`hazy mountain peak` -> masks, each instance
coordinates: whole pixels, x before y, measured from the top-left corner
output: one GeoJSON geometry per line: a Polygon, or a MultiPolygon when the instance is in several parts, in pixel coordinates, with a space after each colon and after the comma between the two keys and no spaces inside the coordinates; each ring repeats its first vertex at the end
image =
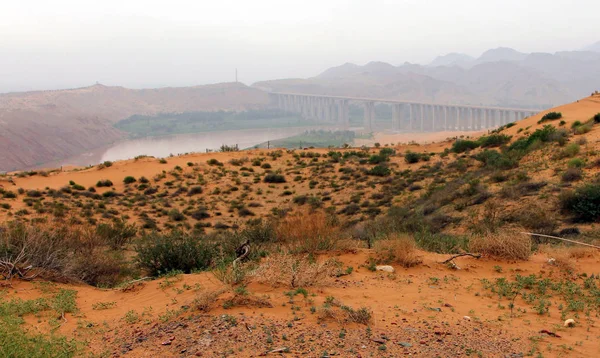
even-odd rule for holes
{"type": "Polygon", "coordinates": [[[585,52],[586,51],[600,52],[600,41],[597,42],[584,48],[585,52]]]}
{"type": "Polygon", "coordinates": [[[477,60],[478,63],[487,62],[510,61],[520,61],[527,57],[527,54],[523,53],[511,48],[503,47],[499,47],[497,48],[488,50],[483,53],[477,60]]]}
{"type": "Polygon", "coordinates": [[[455,66],[464,67],[468,65],[476,59],[464,53],[448,53],[448,54],[436,57],[428,66],[432,67],[443,66],[449,66],[447,67],[455,66]]]}
{"type": "Polygon", "coordinates": [[[352,63],[347,62],[338,66],[332,67],[326,70],[316,77],[323,78],[330,78],[339,77],[351,74],[356,72],[360,67],[359,65],[352,63]]]}

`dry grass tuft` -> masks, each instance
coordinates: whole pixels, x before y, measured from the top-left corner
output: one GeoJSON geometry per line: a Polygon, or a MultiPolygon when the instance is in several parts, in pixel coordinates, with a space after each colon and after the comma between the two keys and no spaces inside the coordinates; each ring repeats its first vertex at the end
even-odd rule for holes
{"type": "Polygon", "coordinates": [[[323,251],[339,249],[342,240],[339,228],[332,222],[330,217],[322,211],[303,210],[293,215],[289,215],[279,222],[276,229],[278,240],[288,246],[293,250],[302,253],[313,253],[319,251],[323,251]]]}
{"type": "Polygon", "coordinates": [[[394,263],[399,264],[406,268],[415,266],[423,262],[422,257],[418,255],[417,246],[415,240],[411,236],[405,235],[393,235],[388,238],[389,239],[377,241],[374,247],[378,263],[386,264],[390,264],[394,263]]]}
{"type": "Polygon", "coordinates": [[[531,254],[531,237],[515,232],[500,232],[486,235],[472,237],[469,244],[470,251],[478,253],[495,258],[511,260],[528,260],[531,254]]]}
{"type": "Polygon", "coordinates": [[[236,294],[225,302],[232,307],[247,307],[268,308],[272,308],[273,306],[269,300],[268,296],[257,296],[249,293],[247,294],[236,294]]]}
{"type": "Polygon", "coordinates": [[[225,289],[221,289],[213,291],[204,291],[199,293],[196,297],[193,302],[193,307],[198,310],[205,312],[209,312],[213,305],[216,301],[218,297],[226,291],[225,289]]]}
{"type": "Polygon", "coordinates": [[[545,244],[539,246],[538,251],[546,256],[551,264],[566,272],[573,272],[575,269],[575,260],[594,256],[596,252],[596,249],[580,246],[575,246],[555,245],[545,244]]]}
{"type": "Polygon", "coordinates": [[[277,254],[270,256],[263,261],[255,273],[258,282],[267,284],[273,287],[283,286],[292,288],[318,286],[326,286],[340,264],[335,260],[329,260],[322,262],[314,262],[310,260],[308,255],[277,254]]]}

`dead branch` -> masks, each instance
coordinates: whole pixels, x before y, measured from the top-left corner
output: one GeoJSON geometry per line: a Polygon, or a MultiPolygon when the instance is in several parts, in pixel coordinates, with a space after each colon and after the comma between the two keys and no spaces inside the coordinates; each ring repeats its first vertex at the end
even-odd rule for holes
{"type": "Polygon", "coordinates": [[[477,259],[481,258],[481,254],[463,253],[452,256],[451,258],[450,258],[442,262],[442,264],[446,264],[450,262],[459,257],[468,256],[473,257],[477,259]]]}
{"type": "Polygon", "coordinates": [[[558,237],[549,235],[539,234],[533,233],[521,232],[521,234],[536,236],[551,238],[571,243],[586,246],[595,248],[600,249],[600,246],[593,245],[568,239],[558,237]]]}

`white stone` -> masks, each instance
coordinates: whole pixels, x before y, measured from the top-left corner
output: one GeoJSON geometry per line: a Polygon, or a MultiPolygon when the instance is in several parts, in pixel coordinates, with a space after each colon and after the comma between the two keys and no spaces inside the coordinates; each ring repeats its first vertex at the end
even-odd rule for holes
{"type": "Polygon", "coordinates": [[[575,324],[575,320],[573,319],[566,319],[564,323],[564,327],[573,327],[575,324]]]}
{"type": "Polygon", "coordinates": [[[393,273],[395,271],[393,267],[388,265],[379,265],[381,266],[376,266],[376,270],[379,271],[381,271],[393,273]]]}
{"type": "Polygon", "coordinates": [[[468,316],[464,316],[463,319],[469,321],[471,321],[471,317],[468,316]]]}

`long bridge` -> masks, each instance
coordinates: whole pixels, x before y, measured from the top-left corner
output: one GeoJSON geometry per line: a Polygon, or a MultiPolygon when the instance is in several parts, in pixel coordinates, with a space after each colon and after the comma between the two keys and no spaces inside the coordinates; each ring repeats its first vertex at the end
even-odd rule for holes
{"type": "Polygon", "coordinates": [[[274,92],[269,93],[273,104],[288,112],[293,112],[301,114],[303,118],[314,120],[337,123],[345,128],[349,127],[349,103],[362,103],[364,110],[364,128],[368,131],[373,131],[376,119],[375,108],[375,103],[389,104],[392,108],[392,131],[475,131],[493,128],[528,117],[539,111],[530,109],[463,105],[441,104],[385,99],[321,95],[274,92]]]}

